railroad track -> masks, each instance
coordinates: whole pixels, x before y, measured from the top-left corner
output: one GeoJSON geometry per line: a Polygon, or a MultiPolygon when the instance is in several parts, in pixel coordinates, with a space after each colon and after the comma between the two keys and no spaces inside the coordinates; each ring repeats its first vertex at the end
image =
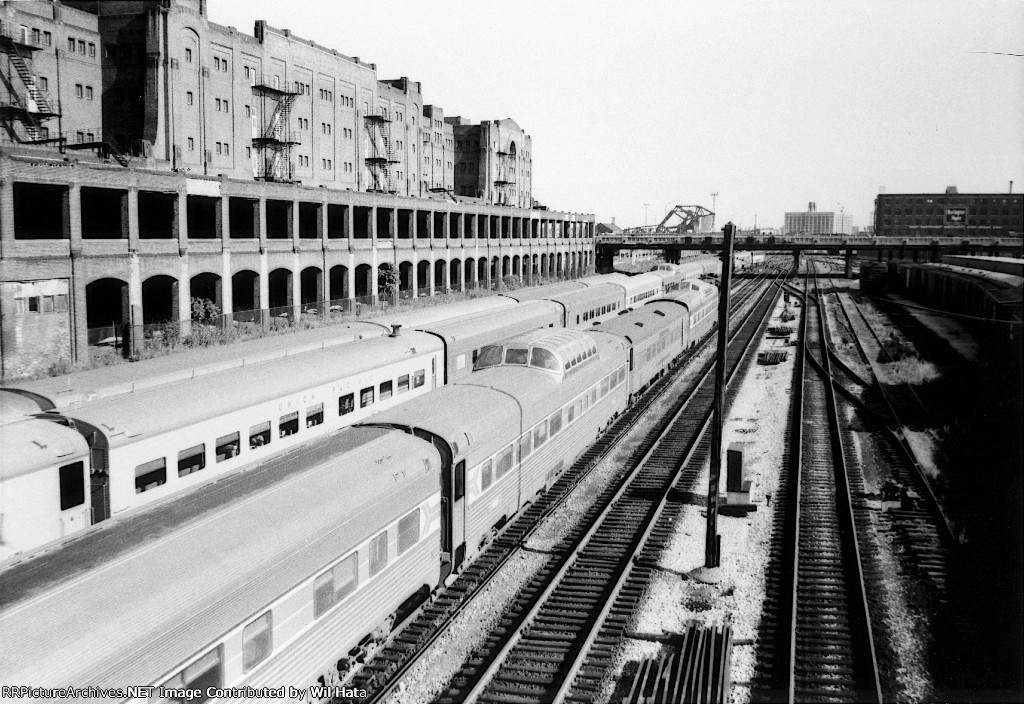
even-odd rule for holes
{"type": "MultiPolygon", "coordinates": [[[[405,626],[392,642],[362,668],[350,682],[350,687],[367,690],[368,697],[361,701],[380,702],[397,688],[404,673],[408,671],[430,644],[435,641],[497,573],[502,565],[518,552],[543,518],[553,512],[568,496],[576,485],[616,446],[618,442],[636,423],[650,405],[660,398],[673,382],[675,374],[665,374],[638,402],[619,417],[599,440],[578,459],[540,499],[523,510],[518,518],[510,524],[452,584],[405,626]]],[[[762,303],[765,294],[762,279],[742,285],[733,310],[742,309],[760,290],[762,303]]],[[[758,306],[750,306],[733,336],[738,336],[754,315],[758,306]]],[[[641,447],[653,444],[657,428],[650,432],[641,447]]],[[[702,373],[706,374],[712,363],[708,363],[702,373]]]]}
{"type": "MultiPolygon", "coordinates": [[[[579,524],[552,551],[548,563],[531,580],[504,615],[500,629],[493,633],[451,681],[448,691],[438,702],[510,702],[591,701],[613,654],[616,642],[643,593],[642,576],[647,567],[634,571],[633,558],[661,551],[672,536],[671,527],[683,504],[669,502],[671,489],[688,489],[695,481],[700,462],[695,459],[711,413],[713,382],[709,369],[692,393],[677,402],[669,414],[670,421],[651,431],[626,464],[628,473],[626,481],[607,487],[579,524]],[[679,470],[690,462],[698,466],[680,477],[679,470]]],[[[741,372],[752,358],[747,351],[760,337],[779,292],[773,287],[771,296],[766,291],[731,342],[729,378],[741,372]]]]}
{"type": "Polygon", "coordinates": [[[802,353],[794,367],[795,379],[787,469],[780,481],[774,525],[775,536],[769,561],[766,610],[762,623],[762,649],[754,692],[755,701],[883,701],[865,575],[862,569],[860,537],[855,518],[854,493],[863,487],[847,475],[847,460],[827,350],[827,332],[822,314],[806,286],[801,322],[802,353]],[[821,369],[809,369],[805,362],[816,354],[822,361],[821,369]]]}

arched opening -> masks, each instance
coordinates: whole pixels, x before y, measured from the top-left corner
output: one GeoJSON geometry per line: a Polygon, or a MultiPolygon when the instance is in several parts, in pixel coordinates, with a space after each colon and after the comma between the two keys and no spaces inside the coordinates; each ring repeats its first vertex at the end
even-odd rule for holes
{"type": "Polygon", "coordinates": [[[444,291],[446,284],[445,277],[447,265],[445,260],[438,260],[434,262],[434,285],[435,291],[444,291]]]}
{"type": "Polygon", "coordinates": [[[398,290],[398,276],[393,265],[388,262],[378,264],[376,294],[383,300],[392,301],[397,296],[398,290]]]}
{"type": "Polygon", "coordinates": [[[115,346],[120,338],[120,332],[117,327],[129,322],[129,295],[127,282],[112,278],[102,278],[86,285],[86,314],[89,345],[115,346]]]}
{"type": "Polygon", "coordinates": [[[417,282],[420,292],[425,294],[429,289],[430,273],[430,262],[427,260],[422,260],[417,263],[417,282]]]}
{"type": "Polygon", "coordinates": [[[448,272],[449,270],[449,289],[455,291],[461,291],[463,287],[461,281],[461,263],[459,259],[454,259],[449,262],[448,272]]]}
{"type": "Polygon", "coordinates": [[[258,273],[248,270],[235,273],[232,277],[232,304],[234,312],[253,311],[260,309],[260,289],[258,273]]]}
{"type": "Polygon", "coordinates": [[[465,274],[465,278],[466,288],[469,290],[476,280],[476,271],[475,260],[473,257],[469,257],[464,260],[465,274]]]}
{"type": "Polygon", "coordinates": [[[570,275],[575,275],[577,266],[576,257],[576,253],[572,252],[569,256],[570,258],[570,262],[569,267],[570,275]]]}
{"type": "Polygon", "coordinates": [[[404,261],[399,264],[399,287],[400,293],[408,293],[412,291],[412,263],[408,261],[404,261]]]}
{"type": "Polygon", "coordinates": [[[366,299],[373,296],[372,267],[367,264],[361,264],[356,267],[355,274],[355,297],[361,299],[366,299]]]}
{"type": "Polygon", "coordinates": [[[556,256],[556,272],[560,275],[564,273],[563,264],[563,255],[559,252],[556,256]]]}
{"type": "Polygon", "coordinates": [[[511,275],[511,257],[507,255],[502,257],[501,264],[501,275],[503,279],[511,275]]]}
{"type": "Polygon", "coordinates": [[[540,264],[539,255],[535,254],[532,257],[532,263],[531,274],[535,276],[539,275],[539,271],[540,264]]]}
{"type": "Polygon", "coordinates": [[[195,320],[202,320],[206,322],[214,322],[209,318],[223,313],[223,292],[222,279],[217,273],[199,273],[190,279],[190,290],[192,307],[191,318],[195,320]],[[214,305],[212,310],[210,304],[214,305]]]}
{"type": "Polygon", "coordinates": [[[490,279],[492,287],[496,287],[500,279],[501,264],[498,256],[491,257],[490,266],[490,279]]]}
{"type": "Polygon", "coordinates": [[[178,309],[178,283],[176,278],[166,275],[155,275],[142,282],[142,303],[143,325],[175,323],[179,320],[178,309]]]}
{"type": "Polygon", "coordinates": [[[540,255],[540,274],[544,276],[548,275],[548,257],[546,253],[540,255]]]}
{"type": "Polygon", "coordinates": [[[350,293],[348,289],[348,268],[343,265],[334,265],[329,271],[329,290],[328,294],[333,306],[339,304],[337,303],[350,297],[350,293]]]}
{"type": "Polygon", "coordinates": [[[486,257],[480,257],[477,261],[477,275],[476,279],[478,287],[485,285],[488,277],[487,272],[488,262],[486,257]]]}
{"type": "Polygon", "coordinates": [[[320,314],[324,312],[321,308],[321,292],[323,285],[323,277],[322,270],[318,267],[313,266],[303,269],[300,275],[300,301],[303,313],[320,314]]]}
{"type": "Polygon", "coordinates": [[[294,303],[292,291],[292,272],[284,268],[279,268],[270,272],[268,280],[269,311],[271,318],[289,318],[292,313],[291,308],[294,303]]]}
{"type": "Polygon", "coordinates": [[[519,255],[512,256],[512,274],[517,276],[521,274],[521,260],[519,255]]]}

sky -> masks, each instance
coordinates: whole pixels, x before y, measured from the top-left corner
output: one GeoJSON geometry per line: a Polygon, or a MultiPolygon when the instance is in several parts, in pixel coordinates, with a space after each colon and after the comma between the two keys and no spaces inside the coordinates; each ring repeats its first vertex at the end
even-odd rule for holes
{"type": "Polygon", "coordinates": [[[962,192],[1003,192],[1024,190],[1024,58],[974,51],[1024,54],[1024,0],[831,1],[669,0],[523,0],[503,3],[466,0],[351,2],[344,0],[207,0],[209,20],[250,33],[256,19],[377,65],[379,80],[405,76],[422,83],[424,102],[475,121],[511,117],[533,138],[533,197],[554,210],[590,213],[624,227],[657,223],[674,204],[714,206],[718,228],[728,220],[745,227],[780,227],[786,211],[804,211],[812,200],[820,211],[845,212],[857,226],[869,225],[876,193],[939,192],[954,184],[962,192]]]}

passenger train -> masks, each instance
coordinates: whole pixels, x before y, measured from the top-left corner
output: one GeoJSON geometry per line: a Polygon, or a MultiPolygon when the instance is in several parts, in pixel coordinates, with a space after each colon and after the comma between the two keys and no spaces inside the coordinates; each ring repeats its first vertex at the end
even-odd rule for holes
{"type": "MultiPolygon", "coordinates": [[[[165,689],[123,691],[97,701],[165,702],[246,701],[297,701],[275,687],[293,684],[306,702],[326,702],[325,693],[306,686],[343,684],[358,661],[416,606],[442,587],[520,510],[548,487],[636,396],[713,328],[718,294],[714,287],[690,280],[682,290],[650,296],[640,305],[586,328],[543,327],[481,347],[472,370],[428,394],[416,393],[415,370],[444,365],[442,339],[417,331],[376,342],[401,342],[410,352],[389,373],[394,380],[409,376],[408,401],[371,415],[360,414],[355,424],[295,452],[269,459],[258,470],[229,476],[230,488],[204,502],[168,501],[154,520],[146,511],[85,535],[74,544],[0,573],[0,684],[93,687],[153,686],[165,689]]],[[[337,425],[348,393],[361,404],[361,381],[325,381],[323,392],[298,403],[299,418],[309,419],[308,403],[320,404],[317,425],[337,425]]],[[[226,427],[246,427],[273,405],[231,419],[226,427]]],[[[119,421],[148,432],[131,413],[145,411],[141,403],[119,421]]],[[[68,449],[82,453],[82,438],[72,433],[68,449]]],[[[245,389],[278,383],[252,377],[245,389]]],[[[225,413],[215,397],[205,415],[225,413]]],[[[43,690],[37,701],[59,701],[59,695],[43,690]]],[[[182,431],[177,447],[198,441],[182,431]]],[[[9,425],[50,422],[16,418],[9,425]]],[[[366,360],[384,353],[366,346],[366,360]]]]}
{"type": "Polygon", "coordinates": [[[629,277],[613,274],[404,313],[389,319],[393,327],[373,322],[356,322],[278,337],[24,383],[0,390],[0,507],[0,561],[73,536],[112,517],[161,502],[237,470],[253,466],[453,382],[470,373],[479,350],[490,342],[538,329],[592,326],[607,321],[644,302],[688,284],[684,272],[666,271],[629,277]]]}

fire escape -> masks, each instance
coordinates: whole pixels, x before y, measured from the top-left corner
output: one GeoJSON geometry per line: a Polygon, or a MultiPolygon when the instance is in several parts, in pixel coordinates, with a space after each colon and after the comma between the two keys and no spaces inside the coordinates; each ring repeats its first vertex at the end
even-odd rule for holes
{"type": "Polygon", "coordinates": [[[254,177],[261,180],[288,182],[293,181],[293,167],[291,159],[291,147],[300,143],[291,127],[291,107],[298,93],[267,84],[261,78],[252,87],[253,94],[258,98],[257,103],[258,108],[254,116],[252,143],[256,153],[254,177]]]}
{"type": "Polygon", "coordinates": [[[58,135],[50,138],[50,130],[42,123],[60,114],[38,87],[34,75],[26,61],[26,56],[31,60],[32,52],[41,49],[32,40],[25,30],[19,30],[6,23],[0,22],[0,78],[6,93],[0,99],[0,123],[12,141],[31,144],[60,143],[64,139],[58,135]]]}
{"type": "Polygon", "coordinates": [[[494,183],[497,193],[497,204],[502,205],[514,206],[516,193],[516,153],[515,148],[513,144],[508,151],[498,151],[497,177],[494,183]]]}
{"type": "Polygon", "coordinates": [[[395,193],[396,189],[391,164],[401,163],[396,157],[395,145],[391,135],[391,121],[383,110],[380,115],[364,115],[364,126],[366,133],[368,145],[367,154],[364,158],[364,162],[369,168],[370,180],[366,191],[384,193],[395,193]]]}

